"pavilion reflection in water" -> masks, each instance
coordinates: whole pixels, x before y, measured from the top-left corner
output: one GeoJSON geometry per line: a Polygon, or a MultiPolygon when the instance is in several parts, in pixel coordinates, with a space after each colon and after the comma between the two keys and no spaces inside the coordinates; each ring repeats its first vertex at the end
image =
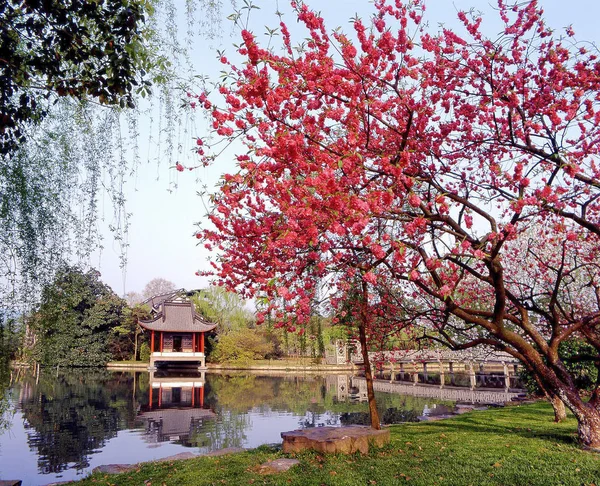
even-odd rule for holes
{"type": "Polygon", "coordinates": [[[190,440],[206,421],[214,420],[217,416],[213,411],[205,407],[204,400],[205,372],[159,372],[150,372],[148,399],[148,407],[143,407],[137,419],[144,423],[146,431],[146,440],[153,443],[172,441],[187,445],[190,440]]]}

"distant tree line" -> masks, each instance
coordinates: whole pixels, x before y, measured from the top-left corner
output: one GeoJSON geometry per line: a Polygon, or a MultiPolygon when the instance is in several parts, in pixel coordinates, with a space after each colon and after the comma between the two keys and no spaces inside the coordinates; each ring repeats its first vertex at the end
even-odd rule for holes
{"type": "MultiPolygon", "coordinates": [[[[0,315],[0,348],[3,359],[37,363],[47,367],[86,367],[103,366],[109,361],[148,361],[150,352],[148,333],[144,333],[138,321],[151,318],[151,307],[141,299],[175,291],[175,283],[161,278],[152,279],[140,294],[129,293],[126,299],[120,297],[106,284],[102,282],[98,271],[75,266],[63,266],[57,272],[54,280],[43,288],[39,304],[29,313],[17,315],[0,315]]],[[[252,360],[306,357],[319,363],[325,355],[326,345],[347,336],[347,325],[334,327],[332,317],[315,314],[305,334],[291,333],[286,329],[276,327],[273,320],[257,326],[253,311],[241,297],[220,287],[209,288],[182,292],[182,296],[191,300],[197,312],[218,325],[216,330],[207,337],[206,350],[209,362],[246,362],[252,360]]]]}

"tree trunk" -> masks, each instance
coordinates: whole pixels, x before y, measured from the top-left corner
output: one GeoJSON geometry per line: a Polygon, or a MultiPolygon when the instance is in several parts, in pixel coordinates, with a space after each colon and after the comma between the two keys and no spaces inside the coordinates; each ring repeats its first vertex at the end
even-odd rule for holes
{"type": "Polygon", "coordinates": [[[579,439],[584,448],[598,452],[600,452],[600,412],[592,408],[586,407],[585,413],[580,413],[576,414],[578,419],[578,433],[579,439]]]}
{"type": "Polygon", "coordinates": [[[366,327],[368,320],[368,297],[367,284],[363,281],[363,298],[361,304],[361,317],[359,325],[359,339],[361,346],[363,360],[364,364],[367,387],[367,392],[369,409],[371,422],[371,427],[380,431],[381,427],[376,404],[373,385],[373,379],[368,355],[368,351],[366,335],[366,327]]]}
{"type": "Polygon", "coordinates": [[[578,422],[578,438],[583,448],[596,452],[600,452],[600,410],[594,404],[581,401],[575,392],[559,389],[556,394],[560,396],[563,402],[574,414],[578,422]]]}
{"type": "Polygon", "coordinates": [[[558,423],[566,420],[566,411],[564,402],[555,394],[547,394],[548,399],[552,405],[554,412],[554,421],[558,423]]]}
{"type": "Polygon", "coordinates": [[[557,423],[564,421],[566,418],[566,413],[565,404],[562,400],[556,393],[549,391],[540,376],[535,373],[533,373],[534,378],[542,391],[552,406],[554,411],[554,421],[557,423]]]}
{"type": "Polygon", "coordinates": [[[139,335],[138,328],[140,326],[136,326],[136,329],[134,335],[134,357],[133,355],[134,361],[136,361],[138,360],[138,339],[139,335]]]}

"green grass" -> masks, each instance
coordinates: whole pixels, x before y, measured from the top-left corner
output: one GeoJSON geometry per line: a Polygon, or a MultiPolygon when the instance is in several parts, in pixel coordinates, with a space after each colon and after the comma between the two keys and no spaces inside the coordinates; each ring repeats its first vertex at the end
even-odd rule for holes
{"type": "Polygon", "coordinates": [[[151,463],[140,466],[137,471],[116,476],[94,475],[80,482],[79,486],[100,484],[141,485],[150,483],[154,486],[167,485],[316,485],[466,485],[600,485],[600,454],[585,451],[579,448],[576,439],[576,421],[572,418],[561,424],[554,424],[552,410],[545,402],[474,412],[443,421],[391,426],[391,445],[364,456],[325,455],[309,452],[290,456],[300,459],[300,464],[285,473],[261,477],[256,471],[257,466],[268,460],[285,456],[280,450],[264,446],[248,452],[218,457],[200,457],[196,459],[166,463],[151,463]]]}

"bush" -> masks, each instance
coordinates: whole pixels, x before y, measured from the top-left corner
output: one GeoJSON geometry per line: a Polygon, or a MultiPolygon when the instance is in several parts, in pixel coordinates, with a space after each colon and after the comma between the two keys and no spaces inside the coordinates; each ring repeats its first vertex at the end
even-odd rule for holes
{"type": "Polygon", "coordinates": [[[274,347],[260,331],[248,329],[241,329],[220,335],[217,343],[211,355],[211,360],[218,363],[229,362],[242,362],[257,359],[264,359],[274,351],[274,347]]]}
{"type": "Polygon", "coordinates": [[[150,360],[150,348],[148,344],[147,343],[143,343],[140,348],[140,360],[143,362],[149,362],[150,360]]]}

